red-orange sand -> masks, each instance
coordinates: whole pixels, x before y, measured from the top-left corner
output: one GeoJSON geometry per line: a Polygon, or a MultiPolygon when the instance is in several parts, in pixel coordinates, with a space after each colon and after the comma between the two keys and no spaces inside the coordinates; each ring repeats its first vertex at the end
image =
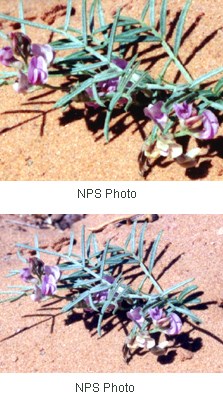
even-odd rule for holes
{"type": "MultiPolygon", "coordinates": [[[[117,318],[112,320],[110,332],[105,327],[102,338],[98,338],[94,324],[84,325],[81,310],[74,311],[72,322],[66,323],[67,315],[59,313],[63,303],[54,302],[47,307],[42,304],[34,303],[28,297],[11,304],[7,303],[1,304],[0,319],[0,372],[7,372],[157,372],[161,373],[172,372],[215,372],[219,373],[223,371],[223,310],[222,306],[223,294],[222,257],[223,235],[223,215],[160,215],[158,220],[147,225],[145,249],[148,249],[160,230],[164,231],[158,250],[157,260],[154,270],[154,277],[163,276],[159,278],[160,284],[165,288],[189,278],[194,277],[200,291],[203,309],[193,311],[204,321],[198,328],[184,323],[183,330],[183,338],[178,341],[179,348],[170,348],[168,354],[159,358],[148,352],[135,355],[127,366],[122,359],[122,347],[127,331],[132,327],[125,323],[124,328],[117,318]]],[[[22,284],[19,278],[8,279],[4,277],[10,269],[21,269],[24,265],[16,256],[15,242],[32,244],[34,235],[37,231],[41,247],[67,250],[66,238],[69,238],[70,230],[62,231],[57,229],[39,230],[23,225],[17,225],[15,221],[24,222],[24,217],[17,215],[0,215],[0,269],[0,286],[1,290],[10,284],[22,284]]],[[[79,253],[80,245],[80,232],[83,224],[88,228],[102,223],[116,217],[116,215],[89,215],[72,226],[76,240],[74,251],[79,253]]],[[[131,228],[128,224],[117,227],[110,225],[97,235],[101,247],[109,237],[116,243],[123,244],[131,228]]],[[[50,264],[55,263],[52,258],[42,258],[50,264]]]]}
{"type": "MultiPolygon", "coordinates": [[[[138,119],[130,114],[121,114],[111,121],[111,135],[114,139],[106,145],[102,132],[104,114],[95,115],[85,109],[83,104],[72,103],[71,108],[64,112],[52,109],[54,104],[63,93],[59,91],[52,93],[46,89],[25,96],[16,94],[10,86],[2,86],[1,91],[0,120],[0,180],[141,180],[137,159],[142,145],[142,132],[151,131],[151,124],[144,125],[145,121],[142,116],[138,119]]],[[[221,0],[211,1],[207,0],[197,1],[193,0],[185,27],[186,33],[180,53],[180,57],[194,78],[222,65],[222,57],[221,46],[223,38],[223,9],[221,0]]],[[[176,164],[167,164],[163,162],[161,166],[154,167],[146,180],[222,180],[223,173],[222,160],[222,128],[220,128],[218,136],[212,143],[211,151],[212,157],[208,156],[201,158],[198,167],[187,172],[176,164]]],[[[25,17],[34,21],[58,26],[64,24],[66,0],[51,0],[44,2],[39,0],[34,2],[25,0],[25,17]]],[[[103,0],[103,8],[106,14],[107,21],[111,21],[113,15],[119,6],[123,6],[122,14],[138,17],[145,1],[103,0]]],[[[147,44],[138,52],[143,61],[142,69],[148,68],[156,77],[165,61],[163,57],[154,64],[154,58],[163,51],[147,44]]],[[[177,21],[176,17],[184,4],[184,0],[169,0],[168,5],[168,17],[169,43],[173,43],[173,28],[177,21]]],[[[18,0],[1,0],[0,11],[14,16],[18,15],[18,0]]],[[[50,32],[29,28],[27,32],[35,43],[48,43],[50,32]]],[[[80,26],[81,1],[76,1],[74,13],[71,19],[72,26],[80,26]]],[[[15,24],[0,20],[0,28],[7,33],[18,28],[15,24]]],[[[174,78],[177,70],[173,67],[168,78],[174,78]]],[[[51,79],[50,83],[58,85],[60,81],[51,79]]],[[[0,39],[0,46],[5,46],[6,42],[0,39]]],[[[158,11],[161,0],[157,0],[158,11]]],[[[178,81],[183,82],[181,76],[178,81]]]]}

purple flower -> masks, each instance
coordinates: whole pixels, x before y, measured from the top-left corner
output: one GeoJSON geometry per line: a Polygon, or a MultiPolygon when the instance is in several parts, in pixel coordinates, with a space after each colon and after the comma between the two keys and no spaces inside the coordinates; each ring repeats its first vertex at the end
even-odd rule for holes
{"type": "Polygon", "coordinates": [[[185,120],[191,117],[193,109],[193,105],[192,104],[188,104],[185,100],[183,103],[174,104],[173,107],[178,118],[181,119],[185,120]]]}
{"type": "Polygon", "coordinates": [[[170,315],[168,317],[170,321],[170,326],[169,328],[165,330],[165,334],[170,335],[176,335],[180,333],[182,328],[182,322],[180,318],[177,314],[173,313],[170,313],[170,315]]]}
{"type": "Polygon", "coordinates": [[[32,275],[30,266],[29,268],[24,268],[20,271],[20,275],[21,279],[25,282],[34,282],[36,280],[32,275]]]}
{"type": "Polygon", "coordinates": [[[105,274],[103,277],[104,281],[105,280],[111,284],[113,284],[115,280],[116,279],[112,276],[108,274],[105,274]]]}
{"type": "Polygon", "coordinates": [[[142,314],[142,308],[140,307],[136,307],[135,309],[131,309],[131,310],[127,312],[127,317],[135,323],[140,328],[142,327],[144,320],[145,320],[143,315],[142,314]]]}
{"type": "Polygon", "coordinates": [[[47,275],[48,274],[44,275],[42,282],[41,291],[41,292],[43,296],[50,296],[54,294],[57,288],[56,281],[55,277],[51,274],[47,275]]]}
{"type": "Polygon", "coordinates": [[[157,321],[164,317],[165,315],[163,309],[158,308],[160,307],[157,307],[153,308],[149,310],[149,314],[152,319],[153,320],[157,321]]]}
{"type": "Polygon", "coordinates": [[[60,279],[61,273],[61,272],[58,266],[49,266],[45,265],[44,267],[44,271],[45,275],[53,275],[53,278],[54,276],[56,282],[60,279]]]}
{"type": "Polygon", "coordinates": [[[30,85],[28,81],[28,77],[21,71],[19,71],[18,74],[18,79],[13,85],[14,90],[18,93],[26,93],[30,87],[30,85]]]}
{"type": "Polygon", "coordinates": [[[202,114],[201,113],[202,118],[202,122],[203,126],[202,130],[198,131],[195,136],[200,139],[208,140],[213,139],[216,134],[217,134],[219,127],[219,123],[217,118],[214,113],[213,113],[209,110],[204,110],[202,114]]]}
{"type": "Polygon", "coordinates": [[[117,66],[121,68],[123,70],[125,69],[128,63],[126,60],[119,58],[114,58],[116,59],[112,59],[112,63],[113,63],[117,66]]]}
{"type": "MultiPolygon", "coordinates": [[[[109,289],[106,289],[92,294],[92,299],[94,304],[99,304],[107,300],[109,292],[109,289]]],[[[113,284],[115,280],[115,278],[109,274],[106,274],[101,278],[107,281],[108,283],[113,284]]],[[[84,299],[85,303],[91,308],[84,308],[89,312],[94,312],[92,308],[90,306],[90,301],[88,297],[84,299]]],[[[112,304],[110,304],[107,309],[107,312],[111,311],[116,307],[112,304]]]]}
{"type": "MultiPolygon", "coordinates": [[[[102,97],[106,95],[111,93],[115,93],[117,90],[120,79],[119,77],[114,77],[114,78],[102,81],[97,83],[97,89],[99,97],[102,97]]],[[[117,58],[116,58],[112,60],[112,63],[124,70],[128,63],[128,62],[123,59],[117,58]]],[[[90,101],[86,102],[86,106],[92,107],[96,109],[100,106],[95,102],[93,101],[90,101]]],[[[89,98],[93,99],[93,91],[91,87],[90,87],[85,90],[89,97],[89,98]]],[[[119,99],[118,104],[121,105],[125,105],[128,100],[124,97],[119,99]]],[[[132,83],[128,83],[127,86],[128,86],[132,83]]]]}
{"type": "Polygon", "coordinates": [[[38,56],[42,56],[45,60],[47,62],[47,66],[49,66],[53,61],[55,57],[55,53],[52,48],[49,44],[39,45],[41,44],[32,44],[31,47],[31,51],[32,55],[38,57],[38,56]]]}
{"type": "Polygon", "coordinates": [[[33,85],[41,85],[45,83],[46,83],[48,76],[47,63],[44,57],[42,56],[35,56],[31,58],[28,69],[28,81],[33,85]]]}
{"type": "Polygon", "coordinates": [[[43,297],[41,290],[41,288],[40,287],[36,285],[34,288],[34,291],[32,295],[31,293],[31,299],[36,302],[40,302],[43,297]]]}
{"type": "Polygon", "coordinates": [[[160,128],[162,130],[165,126],[167,122],[168,118],[167,114],[162,112],[162,106],[165,104],[161,101],[159,101],[154,104],[150,104],[148,107],[144,108],[144,114],[149,118],[155,122],[160,128]]]}
{"type": "Polygon", "coordinates": [[[8,46],[7,46],[0,49],[0,62],[5,66],[9,67],[13,65],[18,65],[19,68],[21,66],[21,62],[17,59],[14,57],[12,48],[8,46]]]}

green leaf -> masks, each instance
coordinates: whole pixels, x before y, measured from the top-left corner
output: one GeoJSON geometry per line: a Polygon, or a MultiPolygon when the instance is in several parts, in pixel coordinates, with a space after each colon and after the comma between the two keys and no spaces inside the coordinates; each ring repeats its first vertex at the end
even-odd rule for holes
{"type": "Polygon", "coordinates": [[[126,41],[127,42],[134,36],[139,34],[142,33],[148,32],[148,27],[140,27],[138,28],[134,28],[127,31],[122,32],[122,33],[115,37],[115,41],[119,42],[122,39],[126,41]]]}
{"type": "Polygon", "coordinates": [[[150,23],[151,27],[153,27],[154,29],[155,25],[155,0],[150,0],[150,23]]]}
{"type": "Polygon", "coordinates": [[[91,33],[93,33],[95,24],[95,10],[97,2],[97,0],[94,0],[91,5],[89,13],[89,29],[91,33]]]}
{"type": "Polygon", "coordinates": [[[190,283],[190,282],[194,281],[194,278],[189,278],[191,279],[186,280],[175,285],[171,287],[164,291],[162,295],[164,296],[169,294],[173,292],[173,291],[178,289],[186,284],[190,283]]]}
{"type": "Polygon", "coordinates": [[[40,259],[40,253],[39,248],[38,235],[36,234],[34,238],[34,242],[36,253],[37,258],[40,259]]]}
{"type": "Polygon", "coordinates": [[[174,50],[174,54],[177,55],[179,50],[182,38],[184,27],[185,22],[188,11],[192,0],[187,0],[183,9],[180,15],[176,30],[175,39],[173,50],[174,50]]]}
{"type": "MultiPolygon", "coordinates": [[[[19,18],[23,20],[24,20],[24,11],[23,4],[23,0],[19,0],[19,18]]],[[[21,23],[21,29],[22,33],[24,33],[25,35],[26,31],[24,23],[21,23]]]]}
{"type": "Polygon", "coordinates": [[[82,293],[78,295],[78,296],[75,300],[70,302],[63,307],[61,311],[63,312],[63,313],[68,311],[75,307],[78,303],[88,297],[89,293],[89,290],[87,290],[82,293]]]}
{"type": "MultiPolygon", "coordinates": [[[[84,44],[79,42],[79,40],[76,44],[74,41],[60,40],[59,40],[57,41],[51,42],[50,45],[52,46],[53,50],[58,51],[62,50],[77,49],[84,46],[84,44]]],[[[69,57],[57,58],[56,58],[54,62],[56,64],[61,62],[59,61],[66,61],[71,59],[72,55],[67,56],[69,57]]]]}
{"type": "Polygon", "coordinates": [[[35,23],[35,22],[19,18],[14,17],[4,14],[0,13],[0,19],[6,20],[19,23],[22,25],[23,24],[33,27],[41,29],[48,30],[52,32],[55,32],[60,34],[64,32],[60,29],[57,29],[51,26],[45,24],[35,23]]]}
{"type": "Polygon", "coordinates": [[[97,91],[96,85],[94,82],[92,86],[93,96],[94,100],[98,103],[97,104],[101,106],[101,107],[105,107],[105,105],[101,99],[100,98],[97,91]]]}
{"type": "Polygon", "coordinates": [[[130,244],[131,237],[131,233],[130,233],[127,238],[125,242],[124,249],[127,250],[128,248],[129,242],[130,244]]]}
{"type": "Polygon", "coordinates": [[[128,37],[120,34],[116,36],[114,41],[120,43],[132,43],[137,42],[135,43],[144,42],[161,42],[160,37],[152,35],[145,35],[137,36],[137,35],[129,37],[128,37]]]}
{"type": "Polygon", "coordinates": [[[114,20],[111,31],[109,39],[108,51],[107,52],[107,57],[109,61],[110,62],[112,58],[112,54],[113,50],[114,41],[116,33],[117,25],[119,18],[121,9],[119,8],[114,19],[114,20]]]}
{"type": "Polygon", "coordinates": [[[109,243],[110,245],[110,241],[109,239],[106,243],[102,257],[100,268],[100,276],[102,279],[105,267],[106,259],[108,253],[109,243]]]}
{"type": "Polygon", "coordinates": [[[142,11],[141,16],[141,21],[144,21],[147,13],[150,7],[150,0],[147,0],[147,1],[142,11]]]}
{"type": "Polygon", "coordinates": [[[210,106],[215,109],[221,111],[223,111],[223,101],[221,100],[218,101],[220,102],[214,102],[212,101],[206,100],[209,101],[208,104],[208,106],[210,106]]]}
{"type": "Polygon", "coordinates": [[[98,309],[95,305],[93,301],[92,296],[91,294],[88,295],[89,303],[90,305],[93,310],[97,312],[100,311],[98,309]]]}
{"type": "Polygon", "coordinates": [[[86,259],[85,244],[85,228],[83,225],[81,232],[81,252],[82,262],[82,266],[85,267],[86,259]]]}
{"type": "Polygon", "coordinates": [[[223,68],[222,66],[209,72],[201,76],[192,82],[189,87],[190,89],[199,85],[203,82],[218,74],[223,72],[223,68]]]}
{"type": "Polygon", "coordinates": [[[66,13],[64,27],[64,29],[65,33],[68,29],[70,23],[70,19],[72,10],[72,0],[67,0],[66,13]]]}
{"type": "Polygon", "coordinates": [[[218,95],[220,94],[218,93],[220,93],[223,86],[223,78],[219,79],[214,88],[214,93],[218,95]]]}
{"type": "Polygon", "coordinates": [[[147,222],[143,222],[145,223],[143,224],[140,232],[138,248],[138,256],[140,261],[143,261],[143,254],[144,246],[145,236],[145,232],[147,228],[147,222]]]}
{"type": "Polygon", "coordinates": [[[82,0],[82,32],[84,45],[87,46],[88,39],[87,38],[87,15],[86,4],[86,0],[82,0]]]}
{"type": "MultiPolygon", "coordinates": [[[[97,5],[98,3],[98,9],[97,7],[98,13],[99,22],[100,24],[100,28],[106,25],[105,21],[104,14],[102,6],[102,4],[101,0],[98,0],[97,5]]],[[[104,34],[105,39],[109,38],[108,37],[108,35],[106,31],[104,34]]]]}
{"type": "Polygon", "coordinates": [[[96,62],[98,63],[84,65],[82,64],[76,64],[76,67],[71,69],[70,72],[70,74],[75,75],[81,75],[86,72],[88,72],[92,74],[94,74],[94,72],[96,69],[104,67],[106,64],[103,62],[96,62]]]}
{"type": "Polygon", "coordinates": [[[188,296],[183,300],[183,304],[186,305],[186,304],[189,305],[196,305],[201,303],[201,302],[200,298],[196,297],[194,297],[194,294],[192,294],[188,296]]]}
{"type": "Polygon", "coordinates": [[[5,79],[17,76],[18,74],[18,72],[0,72],[0,78],[4,78],[5,79]]]}
{"type": "Polygon", "coordinates": [[[160,30],[162,38],[164,39],[166,35],[166,24],[167,8],[167,4],[168,0],[162,0],[160,16],[160,30]]]}
{"type": "Polygon", "coordinates": [[[92,78],[86,80],[77,87],[72,91],[59,99],[54,105],[54,108],[59,108],[69,104],[70,101],[74,99],[77,95],[81,93],[89,87],[91,87],[94,81],[94,79],[92,78]]]}
{"type": "Polygon", "coordinates": [[[137,221],[134,221],[133,225],[132,226],[130,242],[131,246],[131,252],[134,253],[135,253],[136,245],[136,229],[137,221]]]}
{"type": "Polygon", "coordinates": [[[196,316],[192,311],[185,307],[183,307],[173,306],[175,311],[185,315],[191,318],[193,322],[198,323],[202,323],[201,319],[196,316]]]}
{"type": "Polygon", "coordinates": [[[183,301],[186,296],[187,295],[191,292],[197,289],[199,287],[195,285],[191,285],[193,286],[189,286],[184,289],[180,294],[178,298],[179,301],[182,302],[183,302],[183,301]]]}
{"type": "Polygon", "coordinates": [[[152,129],[151,136],[150,141],[151,139],[151,144],[152,144],[157,140],[157,136],[159,128],[157,125],[154,125],[152,129]]]}
{"type": "Polygon", "coordinates": [[[153,269],[156,256],[158,246],[163,232],[162,230],[158,235],[156,239],[153,244],[150,255],[149,268],[148,267],[149,274],[152,274],[153,269]]]}
{"type": "Polygon", "coordinates": [[[118,283],[121,277],[121,273],[115,280],[110,289],[107,300],[104,303],[101,310],[101,313],[99,317],[98,321],[97,330],[100,337],[101,335],[101,324],[103,320],[104,315],[107,309],[111,304],[119,286],[118,283]]]}
{"type": "Polygon", "coordinates": [[[70,242],[68,252],[68,257],[71,256],[73,248],[74,240],[74,232],[71,232],[70,238],[70,242]]]}

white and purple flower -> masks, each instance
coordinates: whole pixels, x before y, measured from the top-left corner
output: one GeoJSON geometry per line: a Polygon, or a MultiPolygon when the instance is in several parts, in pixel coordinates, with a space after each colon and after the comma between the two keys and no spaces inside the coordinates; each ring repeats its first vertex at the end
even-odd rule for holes
{"type": "Polygon", "coordinates": [[[179,316],[173,312],[168,315],[167,316],[164,310],[159,308],[160,307],[156,307],[154,308],[149,310],[149,314],[155,326],[160,328],[166,335],[176,335],[180,333],[182,328],[182,322],[179,316]]]}
{"type": "Polygon", "coordinates": [[[52,63],[55,57],[55,52],[49,44],[39,45],[41,44],[32,44],[31,47],[31,54],[36,57],[41,56],[44,58],[47,64],[47,66],[50,66],[52,63]]]}
{"type": "Polygon", "coordinates": [[[137,307],[127,312],[127,317],[131,320],[140,328],[141,328],[145,320],[145,319],[142,313],[142,309],[141,307],[137,307]]]}
{"type": "Polygon", "coordinates": [[[35,85],[42,85],[46,83],[48,78],[48,74],[47,63],[44,57],[42,56],[35,56],[31,58],[28,69],[28,80],[30,84],[35,85]]]}
{"type": "Polygon", "coordinates": [[[186,101],[182,103],[176,104],[173,106],[176,114],[180,121],[180,124],[185,128],[189,128],[190,134],[199,139],[204,140],[210,140],[214,138],[218,131],[219,127],[219,123],[217,118],[213,112],[208,109],[204,110],[200,115],[197,111],[192,104],[188,104],[186,101]]]}
{"type": "Polygon", "coordinates": [[[8,46],[7,46],[0,49],[0,63],[7,67],[12,67],[12,66],[20,68],[22,66],[22,62],[15,58],[13,52],[12,48],[8,46]]]}
{"type": "Polygon", "coordinates": [[[168,115],[162,111],[162,108],[164,104],[163,101],[159,101],[154,104],[149,104],[148,107],[144,108],[144,114],[154,122],[154,123],[158,125],[161,130],[163,130],[168,120],[168,115]]]}

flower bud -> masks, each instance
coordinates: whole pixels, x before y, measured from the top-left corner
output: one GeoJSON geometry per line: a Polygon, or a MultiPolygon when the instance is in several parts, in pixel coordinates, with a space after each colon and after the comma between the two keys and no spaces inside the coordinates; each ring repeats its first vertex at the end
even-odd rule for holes
{"type": "Polygon", "coordinates": [[[141,306],[136,308],[132,309],[131,310],[127,312],[127,317],[131,320],[140,328],[141,328],[145,319],[141,312],[142,310],[141,306]]]}
{"type": "Polygon", "coordinates": [[[21,68],[23,63],[14,57],[12,48],[8,46],[7,46],[0,49],[0,62],[5,66],[10,67],[14,66],[18,68],[21,68]]]}
{"type": "Polygon", "coordinates": [[[31,299],[35,302],[40,302],[43,297],[41,290],[41,289],[37,284],[34,288],[34,291],[32,295],[31,293],[31,299]]]}
{"type": "Polygon", "coordinates": [[[161,130],[164,129],[165,126],[167,122],[168,118],[167,114],[162,112],[162,108],[164,104],[162,101],[159,101],[154,104],[149,104],[148,107],[144,108],[144,114],[149,118],[152,120],[159,126],[161,130]]]}
{"type": "Polygon", "coordinates": [[[22,57],[25,61],[27,59],[30,54],[31,39],[26,35],[21,32],[11,32],[9,35],[10,40],[11,38],[12,49],[15,54],[22,57]]]}
{"type": "Polygon", "coordinates": [[[43,273],[44,269],[44,262],[38,258],[36,257],[31,257],[29,260],[30,267],[31,273],[38,276],[39,277],[41,277],[43,273]]]}
{"type": "Polygon", "coordinates": [[[18,78],[16,82],[13,85],[14,90],[18,93],[26,93],[30,87],[30,84],[29,84],[27,75],[25,74],[21,71],[19,71],[18,74],[18,78]]]}

